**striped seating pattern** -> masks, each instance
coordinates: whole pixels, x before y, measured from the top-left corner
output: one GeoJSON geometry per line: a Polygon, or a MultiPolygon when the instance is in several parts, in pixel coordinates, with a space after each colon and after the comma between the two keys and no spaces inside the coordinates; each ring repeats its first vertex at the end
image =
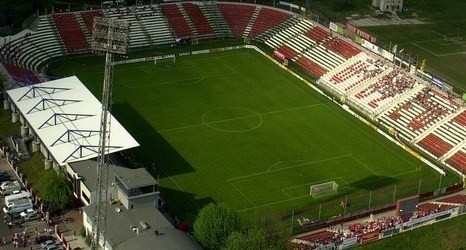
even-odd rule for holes
{"type": "Polygon", "coordinates": [[[184,2],[186,3],[182,3],[182,5],[196,29],[199,34],[202,35],[206,35],[214,33],[208,22],[206,18],[200,9],[199,6],[188,2],[184,2]]]}
{"type": "Polygon", "coordinates": [[[40,81],[35,74],[31,71],[15,65],[7,63],[3,63],[4,66],[10,75],[16,80],[24,83],[29,85],[39,83],[40,81]]]}
{"type": "Polygon", "coordinates": [[[443,155],[449,151],[452,147],[452,146],[439,137],[432,133],[428,135],[419,142],[418,143],[418,144],[429,152],[433,154],[434,156],[439,157],[443,155]]]}
{"type": "MultiPolygon", "coordinates": [[[[399,100],[397,104],[387,110],[380,118],[380,122],[388,127],[396,128],[404,139],[410,141],[416,138],[429,128],[436,124],[448,115],[453,113],[457,109],[457,105],[452,105],[449,100],[445,99],[443,96],[436,94],[437,92],[431,88],[418,85],[405,100],[399,100]]],[[[447,129],[441,126],[435,129],[433,133],[440,137],[447,139],[443,135],[447,129]]],[[[447,142],[452,145],[458,144],[461,139],[456,139],[452,137],[447,142]]]]}
{"type": "Polygon", "coordinates": [[[454,154],[449,158],[446,161],[446,162],[460,171],[464,173],[466,173],[466,152],[462,151],[464,150],[460,150],[454,154]]]}
{"type": "Polygon", "coordinates": [[[338,53],[347,59],[356,55],[362,51],[351,45],[345,41],[340,39],[336,37],[333,37],[325,42],[324,45],[328,49],[338,53]]]}
{"type": "Polygon", "coordinates": [[[219,10],[223,15],[232,32],[234,36],[242,36],[249,22],[256,7],[251,5],[227,4],[222,3],[218,3],[219,10]]]}
{"type": "Polygon", "coordinates": [[[102,11],[98,10],[94,10],[96,11],[86,11],[80,12],[80,14],[90,34],[92,35],[93,29],[93,21],[94,17],[99,16],[103,16],[103,15],[102,11]]]}
{"type": "Polygon", "coordinates": [[[61,13],[59,14],[53,14],[52,18],[63,42],[68,52],[77,52],[85,50],[89,47],[87,40],[78,22],[74,13],[61,13]]]}
{"type": "Polygon", "coordinates": [[[322,41],[330,35],[330,33],[326,30],[325,30],[322,28],[317,26],[307,32],[306,35],[307,36],[313,40],[317,42],[321,42],[322,41]]]}
{"type": "Polygon", "coordinates": [[[163,12],[163,13],[167,18],[177,37],[180,38],[190,37],[192,34],[187,22],[183,16],[183,15],[178,6],[178,4],[164,4],[160,6],[163,12]]]}
{"type": "Polygon", "coordinates": [[[316,63],[309,59],[305,57],[302,57],[297,60],[298,65],[299,65],[305,69],[306,69],[315,75],[320,77],[326,73],[326,70],[322,67],[320,66],[316,63]]]}
{"type": "Polygon", "coordinates": [[[252,27],[251,34],[249,34],[253,37],[256,36],[264,31],[277,25],[283,22],[292,17],[292,15],[288,13],[275,9],[268,8],[264,7],[262,7],[252,27]]]}

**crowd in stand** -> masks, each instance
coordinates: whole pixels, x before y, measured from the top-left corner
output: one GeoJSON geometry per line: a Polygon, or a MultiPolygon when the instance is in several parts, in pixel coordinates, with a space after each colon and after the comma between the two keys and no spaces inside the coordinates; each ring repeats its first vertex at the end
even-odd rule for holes
{"type": "Polygon", "coordinates": [[[10,43],[4,43],[0,48],[0,62],[3,63],[10,63],[17,64],[19,57],[22,52],[21,48],[17,47],[11,47],[10,43]]]}
{"type": "Polygon", "coordinates": [[[367,88],[361,91],[359,94],[366,96],[376,91],[382,94],[382,99],[388,98],[390,97],[394,97],[404,92],[409,89],[411,89],[417,85],[418,83],[414,78],[404,71],[399,69],[395,69],[388,74],[384,76],[378,81],[367,88]]]}
{"type": "Polygon", "coordinates": [[[119,7],[115,9],[109,9],[107,10],[108,14],[118,14],[118,18],[122,18],[126,16],[134,15],[138,17],[148,16],[153,15],[158,12],[160,12],[159,6],[157,5],[150,6],[144,5],[146,6],[136,7],[131,7],[133,8],[127,7],[119,7]],[[145,12],[143,13],[138,13],[138,11],[141,12],[145,12]]]}
{"type": "MultiPolygon", "coordinates": [[[[346,239],[357,237],[374,232],[379,233],[385,229],[387,229],[403,223],[404,221],[401,216],[381,217],[373,220],[372,215],[369,220],[362,222],[355,222],[348,225],[347,228],[331,227],[324,231],[300,237],[292,241],[295,245],[296,249],[303,250],[309,250],[316,249],[322,246],[333,246],[335,249],[346,239]]],[[[418,206],[418,208],[408,220],[411,220],[423,217],[449,209],[456,206],[451,204],[427,203],[418,206]]]]}
{"type": "MultiPolygon", "coordinates": [[[[360,71],[363,71],[363,79],[366,79],[373,78],[380,74],[385,69],[385,65],[383,61],[379,59],[377,60],[368,59],[368,62],[376,67],[374,69],[362,68],[361,67],[360,71]]],[[[361,72],[357,72],[358,75],[361,72]]]]}
{"type": "Polygon", "coordinates": [[[362,234],[364,234],[372,232],[379,232],[387,228],[389,228],[399,224],[403,223],[401,216],[396,216],[392,217],[382,217],[372,221],[368,221],[364,223],[358,223],[360,222],[353,223],[348,226],[349,231],[353,233],[355,235],[354,236],[362,234]]]}
{"type": "Polygon", "coordinates": [[[426,204],[419,206],[418,210],[414,212],[410,219],[410,220],[423,217],[436,213],[450,209],[450,208],[455,207],[450,205],[446,205],[429,203],[427,204],[426,204]]]}

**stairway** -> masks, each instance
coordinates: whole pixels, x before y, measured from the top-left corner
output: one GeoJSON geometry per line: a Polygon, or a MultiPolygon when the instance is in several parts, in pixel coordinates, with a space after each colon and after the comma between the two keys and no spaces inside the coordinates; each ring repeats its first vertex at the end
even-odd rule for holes
{"type": "Polygon", "coordinates": [[[51,15],[46,15],[45,18],[45,23],[49,24],[48,25],[48,26],[53,27],[53,33],[55,37],[56,37],[58,41],[60,41],[61,46],[60,47],[61,50],[63,55],[69,54],[68,53],[68,51],[67,51],[63,41],[60,36],[56,27],[52,19],[51,15]]]}
{"type": "Polygon", "coordinates": [[[250,32],[251,31],[254,24],[260,12],[261,8],[260,6],[256,6],[256,7],[253,13],[243,34],[243,37],[248,37],[250,32]]]}
{"type": "Polygon", "coordinates": [[[141,20],[138,14],[135,11],[135,17],[144,35],[150,46],[154,45],[154,41],[153,40],[142,21],[141,20]]]}
{"type": "Polygon", "coordinates": [[[208,22],[211,27],[216,35],[220,35],[223,37],[231,37],[232,33],[222,14],[220,12],[218,8],[218,6],[216,2],[201,2],[199,5],[200,10],[202,11],[208,22]]]}
{"type": "Polygon", "coordinates": [[[74,14],[82,31],[83,31],[85,37],[89,45],[92,45],[92,37],[82,17],[79,13],[80,12],[74,12],[74,14]]]}
{"type": "Polygon", "coordinates": [[[177,3],[177,6],[178,8],[181,12],[188,25],[188,26],[191,31],[193,35],[194,36],[198,36],[199,34],[197,30],[189,17],[189,16],[185,10],[181,3],[177,3]]]}

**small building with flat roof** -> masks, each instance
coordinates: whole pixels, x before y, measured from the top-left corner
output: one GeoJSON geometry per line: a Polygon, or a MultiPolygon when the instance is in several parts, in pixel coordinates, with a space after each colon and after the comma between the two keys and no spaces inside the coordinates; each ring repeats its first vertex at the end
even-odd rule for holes
{"type": "MultiPolygon", "coordinates": [[[[165,217],[159,210],[153,207],[146,207],[127,210],[124,206],[119,203],[116,203],[107,205],[107,214],[105,235],[106,249],[122,250],[131,249],[171,249],[176,250],[181,249],[185,250],[196,249],[201,249],[197,242],[188,234],[175,228],[165,217]]],[[[93,225],[92,217],[94,210],[94,206],[88,206],[83,209],[83,224],[88,233],[92,232],[93,225]]]]}
{"type": "MultiPolygon", "coordinates": [[[[131,209],[151,206],[156,208],[159,197],[158,182],[143,168],[134,169],[112,164],[108,165],[109,170],[108,196],[111,202],[117,200],[127,209],[131,209]]],[[[97,161],[93,160],[85,160],[78,162],[73,162],[68,164],[66,170],[67,176],[73,185],[73,190],[75,197],[80,199],[86,205],[93,204],[96,198],[97,172],[97,161]]]]}

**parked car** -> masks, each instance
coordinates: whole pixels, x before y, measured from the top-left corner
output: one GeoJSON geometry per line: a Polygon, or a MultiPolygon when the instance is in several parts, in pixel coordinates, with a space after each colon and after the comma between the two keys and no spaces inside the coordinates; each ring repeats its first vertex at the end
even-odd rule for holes
{"type": "Polygon", "coordinates": [[[0,183],[3,183],[7,181],[11,181],[11,177],[7,175],[0,175],[0,183]]]}
{"type": "Polygon", "coordinates": [[[56,244],[54,245],[48,245],[46,248],[46,250],[61,250],[64,248],[61,246],[56,244]]]}
{"type": "Polygon", "coordinates": [[[36,238],[36,244],[41,244],[49,240],[55,241],[55,237],[47,235],[43,235],[36,238]]]}
{"type": "Polygon", "coordinates": [[[56,246],[55,240],[46,240],[46,241],[41,243],[41,248],[43,249],[47,249],[47,247],[54,246],[56,246]]]}
{"type": "Polygon", "coordinates": [[[23,221],[29,221],[38,219],[39,217],[36,210],[32,209],[28,209],[20,213],[20,215],[23,221]]]}

